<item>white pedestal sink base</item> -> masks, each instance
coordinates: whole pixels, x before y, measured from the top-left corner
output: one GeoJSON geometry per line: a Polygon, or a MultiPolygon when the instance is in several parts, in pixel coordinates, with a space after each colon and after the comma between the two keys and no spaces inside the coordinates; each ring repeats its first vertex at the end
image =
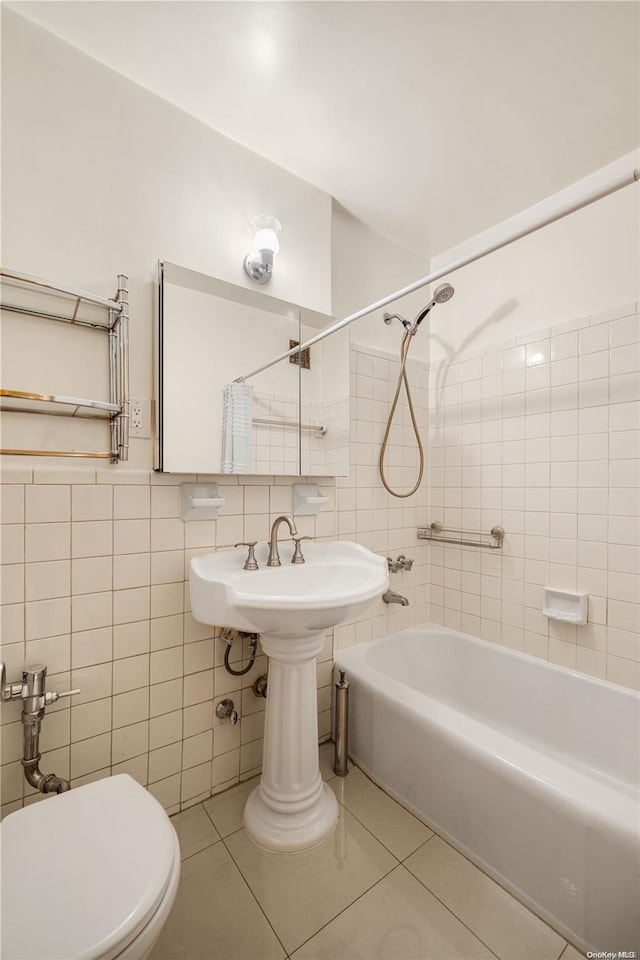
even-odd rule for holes
{"type": "Polygon", "coordinates": [[[269,543],[258,543],[255,552],[258,570],[245,570],[246,550],[240,547],[190,559],[190,593],[193,616],[197,621],[261,634],[262,648],[270,659],[264,738],[263,771],[260,786],[250,797],[245,808],[244,821],[248,835],[265,849],[282,852],[296,852],[315,846],[330,834],[338,820],[338,804],[332,792],[322,782],[319,769],[315,659],[322,649],[325,631],[357,615],[389,587],[387,560],[354,543],[339,541],[328,543],[308,543],[304,548],[305,562],[268,568],[269,543]]]}
{"type": "Polygon", "coordinates": [[[260,785],[252,792],[245,806],[243,820],[248,835],[263,848],[279,852],[298,852],[317,845],[331,833],[337,824],[338,806],[334,794],[321,779],[319,767],[315,658],[324,645],[324,631],[317,631],[302,637],[287,637],[261,634],[261,642],[264,652],[270,657],[263,754],[263,767],[260,785]]]}
{"type": "Polygon", "coordinates": [[[336,797],[328,786],[322,781],[317,799],[308,809],[298,812],[278,812],[272,809],[262,795],[260,786],[256,787],[245,804],[243,822],[248,835],[260,846],[270,851],[295,853],[314,847],[330,836],[337,824],[338,816],[338,807],[336,797]]]}

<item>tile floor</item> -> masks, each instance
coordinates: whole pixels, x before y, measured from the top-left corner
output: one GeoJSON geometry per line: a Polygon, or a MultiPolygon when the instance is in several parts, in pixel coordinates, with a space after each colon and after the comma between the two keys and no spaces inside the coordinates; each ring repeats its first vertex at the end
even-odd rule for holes
{"type": "Polygon", "coordinates": [[[340,819],[335,833],[315,849],[291,856],[266,853],[247,838],[241,823],[242,807],[258,779],[251,779],[172,818],[179,835],[183,858],[181,883],[173,909],[150,960],[372,960],[559,960],[580,960],[580,954],[565,940],[377,787],[355,766],[344,780],[332,776],[333,744],[324,744],[320,751],[322,772],[340,801],[340,819]]]}

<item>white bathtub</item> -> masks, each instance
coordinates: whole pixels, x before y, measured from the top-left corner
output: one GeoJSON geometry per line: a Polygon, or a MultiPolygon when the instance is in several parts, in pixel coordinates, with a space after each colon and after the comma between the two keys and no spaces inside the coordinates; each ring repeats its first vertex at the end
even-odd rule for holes
{"type": "Polygon", "coordinates": [[[352,757],[373,780],[582,950],[640,951],[640,695],[525,655],[437,626],[423,625],[337,652],[336,665],[344,669],[351,684],[349,746],[352,757]]]}

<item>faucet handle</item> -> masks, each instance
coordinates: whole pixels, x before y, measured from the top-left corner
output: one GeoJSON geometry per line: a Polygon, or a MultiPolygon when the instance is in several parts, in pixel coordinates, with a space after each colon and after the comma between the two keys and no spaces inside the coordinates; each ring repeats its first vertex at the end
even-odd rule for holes
{"type": "Polygon", "coordinates": [[[252,571],[259,569],[255,556],[254,549],[258,541],[254,541],[250,542],[244,542],[236,543],[234,547],[243,546],[248,547],[248,555],[244,565],[243,569],[252,571]]]}
{"type": "Polygon", "coordinates": [[[229,698],[225,698],[216,705],[215,712],[217,718],[222,720],[229,719],[232,726],[236,725],[239,718],[236,710],[235,709],[233,700],[229,698]]]}
{"type": "Polygon", "coordinates": [[[295,544],[295,547],[291,562],[294,564],[301,564],[305,562],[304,558],[301,551],[300,542],[303,540],[312,540],[312,536],[305,535],[297,536],[297,535],[292,538],[295,544]]]}

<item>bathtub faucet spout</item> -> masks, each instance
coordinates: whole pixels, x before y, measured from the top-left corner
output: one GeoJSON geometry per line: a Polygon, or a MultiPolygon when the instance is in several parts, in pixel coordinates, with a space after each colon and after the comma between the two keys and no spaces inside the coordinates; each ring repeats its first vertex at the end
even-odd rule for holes
{"type": "Polygon", "coordinates": [[[391,590],[387,590],[382,597],[383,601],[388,604],[395,603],[401,604],[403,606],[409,606],[409,600],[405,597],[391,590]]]}

